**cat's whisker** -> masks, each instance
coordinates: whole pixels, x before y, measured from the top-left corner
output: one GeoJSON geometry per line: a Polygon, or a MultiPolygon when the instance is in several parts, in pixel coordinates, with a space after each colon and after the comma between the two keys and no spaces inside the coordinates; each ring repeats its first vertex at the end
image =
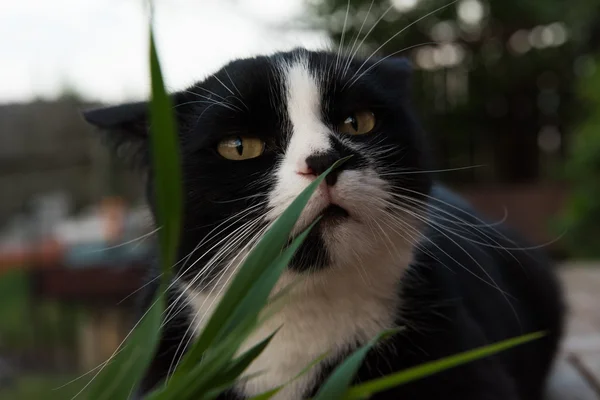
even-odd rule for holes
{"type": "MultiPolygon", "coordinates": [[[[215,302],[220,298],[221,294],[228,285],[231,278],[235,275],[235,271],[230,274],[227,273],[235,261],[236,256],[223,270],[220,274],[220,276],[215,285],[212,286],[209,293],[195,314],[184,335],[184,337],[188,335],[189,331],[194,325],[200,311],[203,310],[204,305],[211,296],[215,289],[220,286],[219,290],[212,300],[208,307],[211,311],[215,302]],[[226,275],[230,275],[222,285],[219,285],[220,281],[226,275]]],[[[190,334],[190,339],[188,339],[183,349],[179,358],[176,362],[172,362],[169,368],[169,371],[167,375],[167,380],[170,375],[173,367],[178,364],[185,353],[192,339],[190,334]]],[[[259,241],[258,239],[249,242],[239,253],[243,253],[249,246],[254,245],[259,241]]],[[[270,225],[263,228],[257,236],[259,239],[264,234],[270,225]]],[[[200,326],[208,314],[203,314],[197,325],[200,326]]],[[[182,342],[180,342],[176,351],[175,354],[179,353],[182,342]]],[[[238,263],[238,266],[244,262],[246,256],[238,263]]],[[[196,292],[195,298],[198,294],[196,292]]]]}
{"type": "MultiPolygon", "coordinates": [[[[240,211],[227,218],[212,229],[204,236],[190,253],[185,257],[185,261],[183,267],[182,265],[182,270],[186,271],[185,266],[191,257],[200,247],[214,236],[217,236],[235,223],[236,223],[241,219],[245,217],[257,208],[263,205],[265,203],[260,201],[260,203],[250,206],[245,209],[240,211]],[[223,228],[219,231],[217,231],[219,228],[228,223],[229,221],[229,225],[223,228]]],[[[181,260],[174,265],[175,267],[181,260]]]]}
{"type": "MultiPolygon", "coordinates": [[[[441,208],[426,202],[407,196],[401,195],[394,193],[393,196],[400,199],[405,202],[410,204],[417,204],[421,210],[424,207],[431,209],[437,212],[440,212],[447,216],[451,217],[453,219],[447,219],[436,214],[436,218],[445,220],[459,226],[473,228],[476,232],[478,234],[490,240],[491,242],[496,244],[495,248],[505,250],[508,255],[516,261],[519,262],[515,255],[508,251],[505,246],[501,246],[499,242],[486,233],[482,228],[485,227],[489,228],[491,226],[487,225],[479,227],[469,223],[465,220],[441,208]],[[460,225],[457,223],[463,223],[460,225]]],[[[437,223],[434,219],[429,218],[432,223],[436,223],[442,229],[448,230],[447,226],[437,223]]],[[[471,238],[461,235],[459,237],[465,240],[472,241],[471,238]]],[[[452,232],[457,235],[456,232],[452,232]]]]}
{"type": "Polygon", "coordinates": [[[230,200],[220,201],[211,201],[214,203],[221,204],[225,204],[237,202],[250,199],[265,197],[265,194],[261,193],[257,194],[256,194],[230,200]]]}
{"type": "MultiPolygon", "coordinates": [[[[261,222],[262,216],[260,216],[243,224],[232,232],[224,237],[218,242],[210,248],[187,268],[179,273],[176,279],[172,283],[169,288],[173,286],[177,281],[187,274],[188,271],[204,258],[204,256],[234,235],[238,235],[224,246],[218,250],[216,254],[203,266],[201,270],[197,272],[191,281],[186,284],[190,287],[193,286],[197,281],[201,279],[205,271],[209,271],[216,263],[220,261],[223,254],[226,256],[228,251],[235,248],[237,244],[245,240],[246,237],[251,234],[254,227],[261,222]]],[[[183,291],[174,302],[175,305],[184,295],[183,291]]],[[[164,311],[167,313],[168,309],[164,311]]],[[[174,313],[175,316],[178,313],[174,313]]],[[[182,309],[186,306],[184,305],[182,309]]]]}
{"type": "MultiPolygon", "coordinates": [[[[127,334],[115,351],[99,369],[98,371],[79,393],[72,398],[74,398],[89,386],[102,370],[107,363],[111,361],[122,348],[123,345],[139,324],[147,314],[151,308],[157,304],[155,300],[150,307],[146,310],[142,316],[134,325],[127,334]]],[[[142,288],[135,290],[137,291],[150,284],[154,281],[162,276],[162,273],[149,282],[145,284],[142,288]]],[[[172,287],[174,283],[171,283],[167,289],[167,290],[172,287]]]]}
{"type": "MultiPolygon", "coordinates": [[[[396,186],[395,189],[427,198],[427,199],[440,204],[447,206],[461,214],[466,215],[481,224],[485,224],[485,222],[479,217],[460,208],[455,205],[443,200],[429,194],[422,193],[408,188],[396,186]]],[[[509,238],[505,235],[499,231],[495,230],[493,231],[500,236],[499,237],[511,243],[516,244],[515,241],[509,238]]],[[[453,216],[458,218],[456,215],[449,212],[438,207],[437,210],[443,212],[447,215],[453,216]]],[[[428,203],[432,207],[436,207],[435,205],[428,203]]]]}
{"type": "MultiPolygon", "coordinates": [[[[471,253],[467,251],[464,247],[450,236],[447,232],[425,215],[425,216],[420,213],[413,211],[390,202],[389,206],[418,220],[427,225],[448,239],[466,255],[474,264],[478,266],[481,270],[490,280],[489,282],[474,273],[465,267],[466,270],[474,276],[498,290],[504,295],[508,295],[509,294],[502,290],[488,272],[471,253]]],[[[456,260],[456,259],[440,248],[446,255],[459,265],[463,265],[456,260]]]]}
{"type": "Polygon", "coordinates": [[[343,50],[345,34],[346,34],[346,27],[351,3],[350,0],[348,0],[347,3],[346,11],[344,20],[340,42],[337,53],[336,54],[335,63],[333,69],[334,71],[338,71],[340,57],[343,50]]]}
{"type": "Polygon", "coordinates": [[[422,241],[428,241],[437,246],[434,242],[407,221],[403,220],[400,214],[391,214],[387,211],[385,214],[388,218],[382,218],[381,221],[394,232],[399,235],[410,245],[416,248],[418,248],[433,259],[439,262],[444,267],[450,270],[435,254],[421,246],[422,241]],[[398,230],[394,225],[390,225],[389,219],[401,225],[401,230],[398,230]],[[410,240],[405,237],[404,235],[409,235],[410,240]]]}
{"type": "Polygon", "coordinates": [[[521,326],[521,321],[515,308],[509,298],[516,300],[516,298],[511,294],[501,289],[497,282],[493,278],[491,275],[476,258],[461,245],[442,229],[440,229],[426,217],[405,209],[403,211],[420,221],[426,224],[448,239],[467,256],[470,260],[474,262],[490,281],[489,282],[466,267],[438,246],[436,247],[439,249],[456,263],[473,276],[495,289],[502,295],[512,312],[518,325],[521,326]]]}
{"type": "MultiPolygon", "coordinates": [[[[520,263],[514,254],[510,253],[512,251],[517,251],[524,252],[541,249],[555,243],[563,237],[564,233],[551,240],[538,245],[511,247],[502,245],[492,237],[478,228],[491,228],[495,226],[500,225],[506,221],[508,213],[505,207],[505,213],[502,220],[487,224],[472,224],[463,220],[464,221],[455,221],[444,217],[436,216],[436,219],[451,223],[455,225],[459,225],[459,228],[454,228],[438,223],[439,227],[446,230],[451,233],[456,235],[460,238],[479,245],[490,248],[505,251],[516,261],[520,263]],[[461,235],[460,232],[465,232],[465,234],[469,234],[479,235],[490,240],[492,243],[479,241],[471,237],[461,235]],[[476,233],[469,231],[463,228],[475,228],[476,233]]],[[[410,198],[405,198],[404,201],[410,201],[410,198]]]]}
{"type": "MultiPolygon", "coordinates": [[[[220,101],[209,96],[206,96],[194,91],[186,90],[186,93],[199,97],[205,100],[209,104],[220,105],[230,110],[235,111],[243,111],[236,105],[232,103],[227,99],[206,89],[200,88],[221,99],[220,101]]],[[[197,103],[201,103],[203,102],[198,100],[196,101],[190,101],[178,104],[173,108],[177,108],[186,105],[197,103]]]]}
{"type": "Polygon", "coordinates": [[[369,60],[391,41],[399,35],[404,32],[408,29],[424,19],[452,5],[456,3],[459,0],[454,0],[449,3],[438,8],[426,14],[412,22],[393,35],[389,38],[366,58],[361,65],[350,79],[352,80],[361,69],[367,64],[369,60]]]}
{"type": "Polygon", "coordinates": [[[341,76],[343,77],[345,76],[353,58],[353,52],[364,27],[365,24],[370,14],[373,5],[375,0],[371,0],[368,10],[356,36],[348,55],[347,60],[343,69],[342,72],[341,76]]]}
{"type": "MultiPolygon", "coordinates": [[[[425,42],[405,47],[397,51],[395,51],[383,57],[376,62],[371,65],[357,76],[356,77],[356,72],[353,76],[342,88],[342,90],[352,87],[354,84],[375,67],[389,58],[409,50],[423,46],[428,45],[436,44],[439,42],[429,41],[430,42],[425,42]]],[[[361,70],[359,69],[357,73],[361,70]]]]}
{"type": "MultiPolygon", "coordinates": [[[[209,93],[211,96],[215,96],[217,97],[227,104],[241,112],[244,111],[236,105],[228,99],[232,98],[239,101],[241,100],[234,95],[225,97],[224,97],[218,94],[203,87],[199,86],[194,89],[199,89],[209,93]]],[[[199,95],[197,92],[190,91],[188,90],[187,92],[192,94],[199,95]]]]}
{"type": "MultiPolygon", "coordinates": [[[[209,306],[211,310],[217,298],[219,298],[220,294],[228,284],[229,280],[233,274],[231,274],[223,285],[219,285],[222,278],[227,275],[229,270],[235,261],[237,257],[236,255],[225,267],[221,269],[217,275],[211,282],[215,279],[218,281],[213,285],[210,285],[210,290],[208,294],[200,307],[198,307],[196,312],[186,331],[183,336],[190,336],[182,350],[183,340],[179,343],[175,353],[175,355],[180,354],[179,359],[177,360],[173,359],[168,371],[167,378],[169,377],[174,366],[178,364],[185,353],[192,339],[192,335],[189,335],[190,329],[195,329],[195,325],[201,326],[203,321],[207,316],[206,314],[202,315],[200,321],[196,324],[196,320],[199,314],[207,300],[210,299],[212,294],[216,288],[220,287],[218,294],[213,300],[209,306]]],[[[244,251],[253,243],[251,239],[240,251],[240,253],[244,251]]],[[[199,294],[197,291],[192,298],[188,296],[187,303],[189,303],[195,299],[199,294]]],[[[193,282],[191,282],[187,286],[192,288],[193,282]]]]}
{"type": "Polygon", "coordinates": [[[364,43],[365,41],[373,31],[385,17],[389,11],[391,11],[394,7],[393,3],[392,5],[391,5],[387,8],[377,20],[371,27],[367,33],[365,35],[359,44],[356,48],[354,52],[350,54],[350,59],[354,59],[354,58],[364,43]]]}
{"type": "Polygon", "coordinates": [[[92,250],[86,253],[89,254],[96,253],[114,249],[123,247],[136,242],[143,241],[154,234],[158,232],[162,227],[159,227],[149,232],[138,237],[119,244],[107,247],[100,249],[92,250]]]}
{"type": "Polygon", "coordinates": [[[228,91],[234,96],[235,96],[235,93],[226,85],[219,79],[217,75],[213,75],[214,78],[228,91]]]}
{"type": "Polygon", "coordinates": [[[80,391],[75,394],[70,400],[73,400],[86,390],[93,382],[104,369],[106,365],[108,365],[120,351],[122,351],[124,345],[134,331],[154,306],[156,306],[158,299],[148,307],[140,318],[129,331],[125,336],[120,343],[113,352],[108,358],[97,370],[93,377],[82,387],[80,391]]]}
{"type": "Polygon", "coordinates": [[[246,104],[243,100],[243,95],[235,84],[231,77],[226,69],[227,68],[223,68],[224,71],[230,81],[232,85],[236,90],[238,92],[239,96],[238,100],[244,105],[247,111],[250,111],[249,107],[246,104]]]}
{"type": "Polygon", "coordinates": [[[336,56],[335,70],[337,71],[339,69],[338,65],[342,51],[343,51],[345,35],[346,35],[346,28],[351,2],[352,1],[348,0],[347,3],[346,11],[344,20],[340,42],[336,56]]]}
{"type": "Polygon", "coordinates": [[[426,170],[406,170],[391,172],[384,172],[379,175],[381,176],[396,176],[416,174],[428,174],[433,173],[452,172],[457,171],[468,170],[477,168],[486,167],[486,164],[481,164],[477,165],[459,167],[442,169],[426,170]]]}

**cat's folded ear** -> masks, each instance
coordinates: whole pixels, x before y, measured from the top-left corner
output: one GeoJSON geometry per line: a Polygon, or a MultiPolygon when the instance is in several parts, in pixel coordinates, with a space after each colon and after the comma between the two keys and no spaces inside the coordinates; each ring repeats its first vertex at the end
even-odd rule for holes
{"type": "Polygon", "coordinates": [[[106,143],[116,154],[120,158],[137,167],[145,168],[148,164],[148,143],[149,127],[148,112],[149,102],[133,102],[114,106],[110,106],[90,109],[82,111],[82,115],[87,122],[100,130],[103,138],[106,143]]]}
{"type": "MultiPolygon", "coordinates": [[[[82,111],[83,118],[102,132],[103,139],[118,156],[136,167],[146,168],[149,164],[149,101],[127,103],[119,105],[96,108],[82,111]]],[[[180,124],[180,117],[182,110],[180,106],[189,104],[187,91],[180,91],[170,95],[178,128],[180,124]]]]}

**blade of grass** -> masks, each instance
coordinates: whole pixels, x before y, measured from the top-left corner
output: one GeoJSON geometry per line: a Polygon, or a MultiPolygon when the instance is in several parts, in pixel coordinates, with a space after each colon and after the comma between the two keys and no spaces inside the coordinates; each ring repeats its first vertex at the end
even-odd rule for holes
{"type": "Polygon", "coordinates": [[[260,355],[270,342],[277,332],[278,330],[233,360],[229,365],[226,371],[215,380],[211,382],[212,389],[205,394],[199,398],[208,400],[216,398],[220,394],[234,385],[236,381],[250,364],[260,355]]]}
{"type": "Polygon", "coordinates": [[[310,226],[297,237],[293,241],[275,261],[261,275],[261,279],[253,285],[246,295],[246,299],[240,302],[230,317],[227,325],[223,327],[220,335],[226,334],[235,327],[236,322],[240,320],[245,316],[252,315],[258,320],[258,315],[267,303],[269,297],[279,278],[290,262],[294,254],[320,219],[318,217],[310,226]]]}
{"type": "Polygon", "coordinates": [[[94,400],[127,399],[136,387],[153,355],[153,350],[158,342],[163,308],[163,296],[159,296],[158,302],[154,303],[135,328],[126,342],[115,356],[91,382],[89,390],[89,398],[94,400]]]}
{"type": "Polygon", "coordinates": [[[494,344],[471,350],[435,361],[430,362],[393,374],[354,386],[347,392],[343,398],[347,400],[363,399],[377,393],[406,383],[412,381],[420,379],[451,368],[479,359],[489,356],[525,343],[542,338],[545,334],[543,331],[533,333],[502,341],[494,344]]]}
{"type": "Polygon", "coordinates": [[[142,318],[115,357],[95,376],[90,388],[90,398],[98,400],[116,398],[128,398],[142,377],[151,360],[160,336],[160,326],[165,304],[164,293],[170,280],[171,266],[175,262],[181,226],[182,203],[181,198],[181,178],[178,143],[172,109],[171,101],[165,89],[151,25],[149,51],[152,94],[150,105],[150,135],[155,194],[157,205],[157,224],[163,228],[159,232],[160,260],[162,273],[160,287],[149,310],[142,318]]]}
{"type": "Polygon", "coordinates": [[[194,398],[212,389],[214,384],[218,383],[218,375],[232,359],[240,346],[258,321],[258,317],[279,277],[288,265],[294,254],[306,238],[310,231],[318,221],[315,221],[293,241],[259,277],[233,312],[230,319],[235,318],[238,324],[232,326],[228,334],[221,338],[205,353],[203,358],[189,368],[188,365],[180,364],[165,388],[160,394],[156,394],[152,399],[175,399],[194,398]]]}
{"type": "Polygon", "coordinates": [[[378,342],[400,331],[401,328],[383,331],[372,339],[364,346],[357,350],[340,365],[336,368],[332,374],[325,382],[313,400],[328,400],[341,399],[346,392],[369,350],[378,342]]]}
{"type": "Polygon", "coordinates": [[[326,359],[330,352],[328,352],[321,355],[314,360],[308,365],[299,373],[294,377],[284,384],[277,387],[266,392],[260,394],[249,399],[250,400],[267,400],[275,395],[285,387],[305,374],[311,369],[325,359],[326,359]]]}
{"type": "Polygon", "coordinates": [[[172,102],[165,89],[155,44],[154,36],[151,28],[150,33],[150,65],[152,89],[152,99],[150,105],[150,125],[155,197],[157,205],[157,218],[161,229],[159,230],[161,265],[163,276],[162,282],[168,282],[172,267],[176,260],[181,230],[182,204],[182,191],[181,184],[182,180],[179,155],[179,144],[173,112],[172,102]]]}
{"type": "Polygon", "coordinates": [[[218,376],[218,374],[226,370],[234,357],[240,342],[244,340],[255,327],[253,318],[246,317],[231,334],[213,345],[204,353],[203,358],[190,369],[184,371],[176,369],[177,375],[174,374],[172,378],[164,385],[159,389],[153,392],[148,396],[147,400],[180,400],[191,399],[195,400],[194,394],[197,393],[203,394],[203,391],[210,389],[210,382],[218,376]]]}

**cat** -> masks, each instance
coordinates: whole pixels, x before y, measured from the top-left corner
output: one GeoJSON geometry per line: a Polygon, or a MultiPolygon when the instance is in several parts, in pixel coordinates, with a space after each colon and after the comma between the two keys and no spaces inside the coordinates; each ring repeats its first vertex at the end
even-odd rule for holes
{"type": "MultiPolygon", "coordinates": [[[[369,352],[354,381],[362,382],[449,355],[527,333],[545,330],[545,338],[372,396],[377,399],[540,400],[562,333],[564,306],[560,284],[547,257],[502,224],[487,223],[466,201],[435,180],[427,140],[410,108],[410,64],[405,58],[343,57],[333,52],[299,49],[232,61],[213,75],[183,91],[172,93],[180,146],[184,193],[183,232],[178,252],[180,261],[174,268],[177,276],[168,292],[169,307],[159,347],[138,391],[141,397],[160,385],[175,367],[190,340],[194,339],[214,308],[235,271],[260,236],[306,186],[340,158],[352,156],[329,175],[312,196],[291,234],[295,235],[321,216],[279,281],[275,293],[295,281],[281,309],[242,346],[245,350],[282,326],[264,352],[244,372],[259,375],[240,382],[218,399],[247,399],[289,381],[318,356],[330,352],[324,360],[280,391],[275,399],[301,399],[313,396],[333,369],[356,348],[364,344],[381,331],[399,326],[404,329],[369,352]]],[[[86,120],[105,131],[118,151],[134,155],[146,175],[149,207],[155,213],[148,138],[149,131],[148,104],[139,102],[85,111],[86,120]]],[[[146,308],[158,286],[154,269],[144,299],[146,308]]]]}

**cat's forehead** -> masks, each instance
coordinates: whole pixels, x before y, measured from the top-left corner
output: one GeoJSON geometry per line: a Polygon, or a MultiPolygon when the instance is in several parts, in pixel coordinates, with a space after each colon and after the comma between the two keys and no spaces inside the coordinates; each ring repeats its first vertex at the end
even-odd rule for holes
{"type": "Polygon", "coordinates": [[[288,85],[298,81],[289,78],[289,74],[297,74],[301,68],[303,75],[312,77],[319,87],[321,95],[328,95],[334,92],[340,93],[344,91],[348,93],[375,86],[383,86],[382,83],[391,78],[396,81],[401,80],[410,68],[404,59],[383,59],[372,57],[365,59],[358,58],[347,54],[325,51],[310,51],[303,48],[290,51],[277,53],[269,56],[261,56],[235,60],[226,65],[199,85],[220,94],[247,96],[254,94],[265,95],[264,91],[268,88],[271,96],[279,92],[288,90],[288,85]]]}

